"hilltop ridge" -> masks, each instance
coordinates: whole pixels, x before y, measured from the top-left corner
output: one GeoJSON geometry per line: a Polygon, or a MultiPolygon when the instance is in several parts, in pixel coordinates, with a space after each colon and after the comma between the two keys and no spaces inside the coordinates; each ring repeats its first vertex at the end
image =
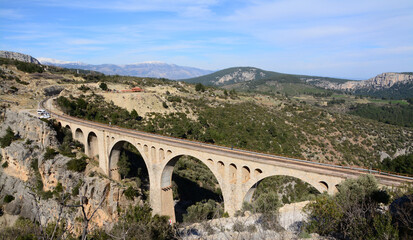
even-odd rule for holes
{"type": "Polygon", "coordinates": [[[367,80],[354,81],[354,80],[306,75],[288,74],[263,70],[258,68],[250,67],[236,67],[229,68],[196,78],[187,79],[183,80],[190,83],[201,83],[205,85],[221,86],[222,87],[241,90],[257,90],[263,92],[283,92],[286,84],[290,85],[289,88],[304,89],[301,91],[314,91],[315,88],[348,92],[360,95],[368,95],[377,97],[398,98],[406,98],[413,97],[413,75],[409,73],[398,73],[392,72],[380,74],[367,80]]]}
{"type": "Polygon", "coordinates": [[[37,59],[29,55],[15,52],[9,51],[0,51],[0,57],[3,58],[12,59],[24,62],[39,64],[41,64],[37,59]]]}
{"type": "Polygon", "coordinates": [[[56,66],[66,68],[71,68],[97,71],[105,74],[112,75],[126,75],[131,76],[146,77],[165,78],[174,80],[195,77],[207,74],[212,71],[191,67],[181,66],[173,64],[169,64],[157,61],[149,61],[138,63],[127,64],[123,65],[111,64],[100,64],[96,65],[79,62],[64,61],[48,58],[39,58],[42,64],[56,66]]]}

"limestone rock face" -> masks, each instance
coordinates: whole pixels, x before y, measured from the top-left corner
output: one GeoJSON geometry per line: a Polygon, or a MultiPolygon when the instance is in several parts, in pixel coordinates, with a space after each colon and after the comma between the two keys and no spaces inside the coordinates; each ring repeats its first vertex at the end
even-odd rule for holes
{"type": "Polygon", "coordinates": [[[32,56],[20,53],[8,51],[0,51],[0,57],[4,58],[13,59],[20,61],[31,63],[40,64],[40,63],[37,59],[32,57],[32,56]]]}
{"type": "Polygon", "coordinates": [[[39,148],[43,149],[48,146],[57,146],[58,142],[56,138],[56,132],[51,128],[44,122],[29,114],[25,113],[20,113],[12,111],[6,111],[5,121],[1,125],[0,132],[0,136],[4,136],[8,127],[11,127],[15,134],[19,136],[22,139],[27,139],[39,143],[39,148]]]}
{"type": "Polygon", "coordinates": [[[363,89],[373,90],[377,90],[389,88],[396,84],[400,83],[404,83],[413,82],[413,75],[399,73],[395,73],[389,72],[391,73],[383,73],[367,80],[363,81],[349,81],[341,84],[325,81],[320,80],[315,83],[315,85],[321,87],[329,89],[342,90],[346,90],[353,91],[363,89]]]}
{"type": "MultiPolygon", "coordinates": [[[[46,123],[26,113],[18,113],[7,110],[4,121],[0,127],[0,136],[4,135],[9,126],[20,139],[12,142],[10,146],[0,149],[0,153],[2,157],[1,164],[8,161],[8,168],[0,167],[0,204],[7,216],[17,216],[39,221],[42,225],[55,221],[59,215],[60,207],[58,196],[69,195],[68,204],[79,203],[82,196],[88,200],[84,207],[88,216],[102,203],[91,222],[91,227],[111,227],[118,217],[117,208],[125,208],[130,204],[139,204],[138,198],[134,202],[127,200],[124,194],[125,188],[115,182],[97,175],[93,176],[88,174],[75,172],[67,170],[67,162],[72,159],[59,154],[52,159],[43,159],[46,147],[58,148],[59,143],[56,137],[56,131],[46,123]],[[38,197],[43,193],[55,191],[58,182],[62,185],[63,191],[47,199],[38,197]],[[15,199],[9,203],[2,203],[5,195],[12,195],[15,199]],[[42,183],[43,188],[38,186],[39,179],[42,183]],[[34,166],[36,158],[38,165],[34,166]]],[[[75,226],[74,231],[80,231],[81,224],[74,219],[82,217],[81,208],[64,208],[62,218],[66,219],[69,225],[75,226]]]]}

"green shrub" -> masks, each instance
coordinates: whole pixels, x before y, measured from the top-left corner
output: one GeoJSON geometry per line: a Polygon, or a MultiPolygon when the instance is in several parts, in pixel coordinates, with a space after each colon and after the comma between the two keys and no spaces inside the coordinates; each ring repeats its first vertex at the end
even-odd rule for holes
{"type": "Polygon", "coordinates": [[[15,197],[11,195],[6,195],[3,200],[5,203],[9,203],[15,199],[15,197]]]}
{"type": "Polygon", "coordinates": [[[38,172],[38,160],[37,158],[33,158],[30,164],[30,167],[36,172],[38,172]]]}
{"type": "Polygon", "coordinates": [[[81,172],[85,171],[87,165],[86,158],[87,157],[84,157],[77,159],[72,159],[69,161],[68,161],[66,165],[68,170],[74,171],[77,172],[81,172]]]}
{"type": "Polygon", "coordinates": [[[13,131],[9,126],[6,130],[6,134],[2,137],[0,139],[0,145],[3,149],[4,148],[8,146],[13,142],[11,141],[18,139],[18,137],[16,137],[14,132],[13,131]]]}
{"type": "Polygon", "coordinates": [[[401,155],[397,157],[394,159],[387,158],[385,159],[381,162],[377,164],[377,168],[381,169],[381,170],[399,173],[403,173],[411,175],[413,175],[413,153],[411,154],[401,155]]]}
{"type": "Polygon", "coordinates": [[[53,159],[58,153],[57,151],[52,148],[49,147],[48,146],[44,155],[44,160],[46,160],[53,159]]]}
{"type": "Polygon", "coordinates": [[[126,198],[130,200],[133,200],[135,196],[136,198],[138,195],[137,191],[132,187],[130,185],[125,191],[124,193],[126,198]]]}
{"type": "Polygon", "coordinates": [[[236,221],[233,225],[232,230],[235,232],[241,232],[245,231],[245,227],[246,228],[244,224],[245,223],[239,222],[241,221],[236,221]]]}
{"type": "Polygon", "coordinates": [[[204,92],[205,90],[205,86],[200,83],[198,83],[197,85],[196,83],[195,89],[198,93],[199,91],[204,92]]]}
{"type": "Polygon", "coordinates": [[[33,142],[33,140],[27,139],[26,140],[25,145],[31,145],[33,142]]]}
{"type": "Polygon", "coordinates": [[[43,191],[39,192],[40,197],[45,200],[49,199],[53,197],[53,192],[51,191],[43,191]]]}
{"type": "Polygon", "coordinates": [[[8,162],[7,161],[2,164],[2,168],[7,168],[8,166],[8,162]]]}
{"type": "Polygon", "coordinates": [[[24,62],[19,61],[15,60],[14,63],[18,70],[29,73],[40,73],[44,72],[44,70],[42,66],[37,64],[24,62]]]}
{"type": "Polygon", "coordinates": [[[198,202],[195,204],[187,208],[187,212],[183,217],[183,221],[186,222],[196,222],[203,221],[209,219],[218,218],[222,216],[223,214],[223,210],[222,206],[218,203],[211,199],[210,199],[206,202],[207,201],[198,202]]]}
{"type": "Polygon", "coordinates": [[[177,96],[168,96],[167,99],[169,102],[177,102],[181,103],[182,101],[181,97],[177,96]]]}
{"type": "Polygon", "coordinates": [[[389,198],[383,190],[379,190],[377,182],[373,176],[369,175],[363,175],[356,179],[349,179],[345,181],[338,186],[338,193],[334,196],[322,195],[313,202],[306,206],[305,210],[308,214],[310,219],[307,229],[311,232],[315,232],[325,236],[341,236],[340,239],[398,239],[398,231],[396,226],[391,225],[391,217],[388,212],[379,210],[381,204],[387,204],[389,198]]]}
{"type": "Polygon", "coordinates": [[[85,92],[89,90],[90,90],[90,88],[82,84],[81,87],[80,87],[77,89],[83,91],[81,92],[85,92]]]}
{"type": "Polygon", "coordinates": [[[21,80],[20,79],[16,77],[15,79],[17,83],[25,85],[29,85],[29,83],[21,80]]]}
{"type": "Polygon", "coordinates": [[[111,230],[111,236],[120,236],[121,239],[176,239],[174,230],[168,221],[168,217],[156,215],[152,216],[151,208],[146,204],[142,206],[138,206],[130,207],[123,211],[126,214],[119,214],[126,216],[119,220],[111,230]],[[130,229],[126,232],[126,236],[124,229],[130,229]]]}
{"type": "Polygon", "coordinates": [[[81,179],[77,184],[72,190],[72,196],[77,196],[79,194],[79,190],[83,182],[81,179]]]}
{"type": "Polygon", "coordinates": [[[63,192],[63,187],[61,183],[59,182],[58,182],[56,187],[55,188],[55,192],[59,193],[62,192],[63,192]]]}
{"type": "Polygon", "coordinates": [[[101,82],[99,86],[102,90],[107,91],[108,89],[108,87],[106,83],[102,82],[102,84],[101,82]]]}

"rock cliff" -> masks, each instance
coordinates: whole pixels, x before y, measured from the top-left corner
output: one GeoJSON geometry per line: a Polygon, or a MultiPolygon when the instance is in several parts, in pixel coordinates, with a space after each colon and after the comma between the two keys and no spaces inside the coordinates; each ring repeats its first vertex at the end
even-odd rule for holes
{"type": "Polygon", "coordinates": [[[41,64],[37,59],[32,57],[32,56],[20,53],[8,51],[0,51],[0,57],[5,58],[14,59],[16,60],[30,63],[41,64]]]}
{"type": "MultiPolygon", "coordinates": [[[[124,194],[125,188],[118,183],[110,180],[88,170],[94,167],[89,164],[85,174],[67,170],[67,163],[71,158],[58,154],[50,159],[45,159],[45,148],[57,148],[59,144],[55,130],[48,124],[28,114],[6,111],[5,121],[1,123],[0,137],[4,136],[6,128],[10,127],[19,139],[14,141],[8,146],[0,149],[2,166],[6,161],[8,166],[0,168],[0,208],[2,207],[5,214],[0,219],[5,218],[12,216],[19,216],[40,222],[43,226],[56,221],[60,212],[62,199],[66,199],[66,204],[79,204],[81,196],[88,198],[88,203],[84,205],[86,212],[89,216],[97,207],[98,209],[91,221],[91,229],[98,227],[111,227],[118,218],[118,208],[124,208],[131,204],[140,204],[140,198],[133,201],[127,200],[124,194]],[[15,199],[8,203],[4,202],[5,195],[11,195],[15,199]],[[57,189],[59,184],[63,189],[57,189]],[[100,208],[98,207],[102,201],[100,208]]],[[[64,207],[61,215],[73,229],[74,232],[79,232],[81,227],[77,219],[82,219],[81,209],[64,207]]]]}
{"type": "Polygon", "coordinates": [[[313,79],[308,79],[307,82],[311,83],[317,86],[324,88],[338,90],[355,91],[363,89],[370,90],[380,90],[389,88],[396,84],[403,83],[413,83],[413,75],[400,73],[383,73],[364,81],[349,81],[341,84],[323,80],[313,81],[313,79]]]}

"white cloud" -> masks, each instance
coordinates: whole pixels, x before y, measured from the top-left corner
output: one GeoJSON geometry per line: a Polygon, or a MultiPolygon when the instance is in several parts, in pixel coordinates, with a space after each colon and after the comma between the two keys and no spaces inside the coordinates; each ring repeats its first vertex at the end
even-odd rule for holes
{"type": "MultiPolygon", "coordinates": [[[[196,10],[200,15],[207,13],[209,14],[209,7],[214,5],[218,3],[218,0],[176,0],[172,1],[168,0],[118,0],[114,1],[108,0],[92,0],[88,1],[80,0],[63,1],[57,0],[38,0],[37,2],[43,5],[50,6],[64,7],[69,8],[92,9],[96,9],[113,11],[134,12],[149,12],[153,11],[168,12],[182,13],[188,15],[192,10],[196,10]]],[[[196,16],[191,13],[190,16],[196,16]]]]}
{"type": "Polygon", "coordinates": [[[14,20],[19,20],[24,18],[24,15],[17,11],[18,10],[12,9],[0,9],[0,18],[2,18],[14,20]]]}

